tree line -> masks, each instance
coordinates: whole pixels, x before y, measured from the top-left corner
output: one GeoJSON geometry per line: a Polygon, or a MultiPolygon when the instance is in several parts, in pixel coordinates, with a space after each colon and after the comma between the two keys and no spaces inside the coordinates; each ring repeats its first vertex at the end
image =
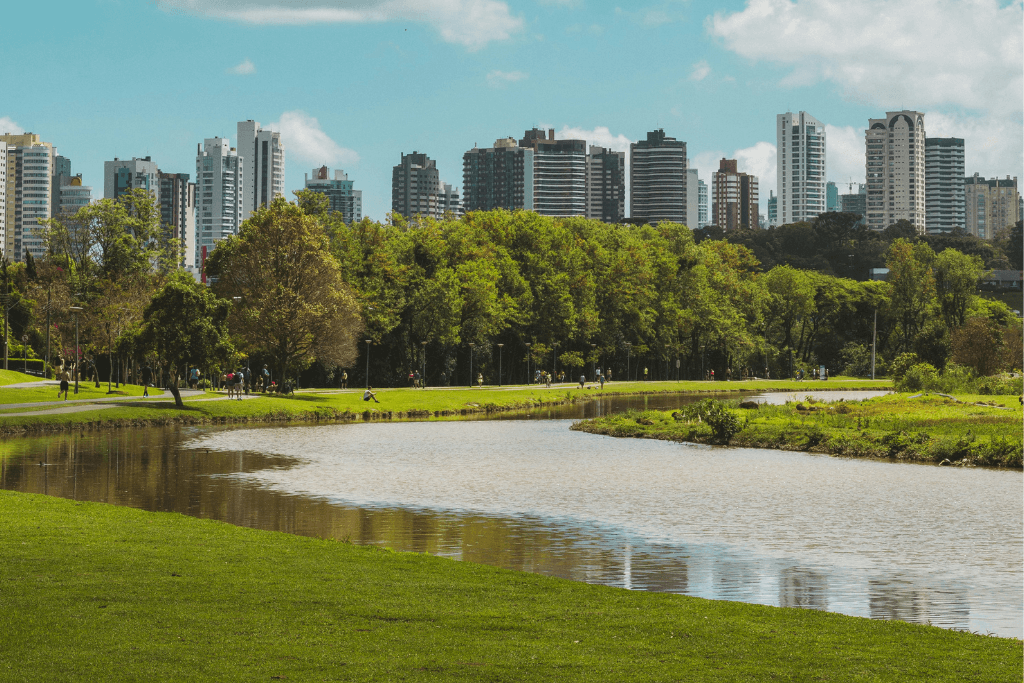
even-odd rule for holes
{"type": "Polygon", "coordinates": [[[1020,367],[1021,321],[1005,304],[978,296],[978,279],[990,268],[1020,255],[964,235],[921,239],[899,223],[880,233],[855,227],[856,216],[828,213],[813,222],[764,231],[692,231],[682,224],[616,225],[580,218],[554,219],[523,211],[472,212],[459,219],[404,218],[346,224],[321,195],[300,190],[293,203],[279,198],[244,222],[239,234],[220,243],[205,263],[210,288],[180,270],[181,244],[167,236],[149,194],[138,191],[52,219],[45,226],[46,258],[3,266],[4,283],[12,297],[8,342],[14,354],[72,360],[73,321],[77,314],[83,361],[108,380],[126,377],[142,363],[154,364],[174,380],[194,365],[213,375],[234,367],[271,368],[276,378],[297,377],[303,385],[336,385],[345,371],[353,384],[404,385],[410,373],[424,370],[428,384],[470,384],[480,372],[487,383],[523,383],[538,370],[575,377],[600,367],[618,379],[685,379],[753,375],[788,376],[791,371],[825,365],[832,374],[869,375],[873,340],[880,375],[889,361],[908,353],[940,370],[951,362],[985,374],[1020,367]],[[889,281],[868,280],[866,262],[889,268],[889,281]]]}

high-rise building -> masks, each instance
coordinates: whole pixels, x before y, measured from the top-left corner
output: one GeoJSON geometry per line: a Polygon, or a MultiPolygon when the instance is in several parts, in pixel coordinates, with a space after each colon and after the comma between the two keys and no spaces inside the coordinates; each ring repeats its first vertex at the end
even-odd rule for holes
{"type": "Polygon", "coordinates": [[[700,186],[701,182],[699,178],[697,169],[689,167],[689,161],[688,161],[686,190],[687,198],[687,219],[685,224],[692,230],[699,228],[700,222],[700,186]]]}
{"type": "Polygon", "coordinates": [[[237,123],[237,152],[243,171],[242,189],[239,193],[242,204],[242,220],[246,219],[259,207],[268,206],[275,197],[284,196],[285,150],[280,133],[262,129],[259,122],[249,120],[237,123]]]}
{"type": "Polygon", "coordinates": [[[200,268],[204,265],[205,259],[218,242],[238,233],[243,217],[242,197],[243,193],[243,161],[235,149],[231,147],[228,138],[207,138],[202,145],[197,147],[196,170],[196,245],[195,264],[200,268]]]}
{"type": "Polygon", "coordinates": [[[335,169],[333,180],[330,176],[330,170],[326,165],[312,170],[312,179],[308,173],[305,177],[305,188],[326,195],[329,201],[330,211],[340,213],[344,222],[348,224],[362,220],[362,191],[353,189],[353,181],[348,179],[347,174],[341,169],[335,169]]]}
{"type": "Polygon", "coordinates": [[[402,154],[400,164],[393,167],[392,192],[392,212],[407,217],[421,216],[442,219],[448,212],[455,217],[461,216],[461,207],[458,202],[458,193],[452,186],[441,181],[435,162],[426,155],[414,151],[411,155],[402,154]]]}
{"type": "Polygon", "coordinates": [[[6,146],[6,204],[4,254],[13,261],[24,261],[26,252],[41,257],[45,252],[39,221],[51,218],[53,188],[52,184],[55,150],[51,143],[40,141],[40,136],[32,133],[0,135],[0,146],[6,146]]]}
{"type": "Polygon", "coordinates": [[[861,226],[865,225],[867,210],[867,197],[865,184],[858,184],[858,193],[852,193],[852,184],[850,188],[850,193],[840,195],[840,210],[845,213],[851,213],[859,215],[861,217],[856,225],[861,226]]]}
{"type": "Polygon", "coordinates": [[[722,158],[720,162],[720,169],[713,174],[712,183],[712,223],[726,230],[745,229],[755,229],[759,227],[759,211],[758,182],[756,176],[737,171],[737,161],[722,158]]]}
{"type": "Polygon", "coordinates": [[[112,161],[104,161],[104,199],[115,199],[126,192],[135,189],[144,189],[150,192],[156,202],[160,201],[159,168],[149,155],[143,158],[133,158],[129,160],[123,160],[116,158],[112,161]]]}
{"type": "Polygon", "coordinates": [[[542,215],[556,217],[586,216],[587,212],[587,183],[588,169],[586,140],[555,140],[554,131],[534,128],[525,132],[524,136],[518,143],[519,148],[533,149],[533,210],[542,215]]]}
{"type": "Polygon", "coordinates": [[[646,139],[630,144],[630,212],[633,219],[653,223],[663,221],[687,223],[687,162],[686,143],[665,135],[662,128],[647,133],[646,139]]]}
{"type": "Polygon", "coordinates": [[[586,217],[609,223],[620,223],[625,217],[625,152],[617,152],[598,146],[590,146],[587,158],[587,172],[586,177],[587,199],[586,217]]]}
{"type": "Polygon", "coordinates": [[[179,264],[190,271],[195,268],[196,238],[196,184],[190,181],[190,175],[185,173],[166,173],[160,172],[158,176],[160,187],[160,200],[161,221],[168,237],[179,240],[182,257],[179,264]]]}
{"type": "Polygon", "coordinates": [[[767,227],[778,227],[778,197],[770,189],[770,196],[767,203],[767,227]]]}
{"type": "Polygon", "coordinates": [[[707,185],[703,180],[699,180],[698,195],[698,227],[701,228],[707,227],[710,223],[709,214],[709,194],[707,185]]]}
{"type": "Polygon", "coordinates": [[[979,238],[992,239],[999,229],[1010,226],[1021,220],[1020,201],[1017,184],[1017,178],[1008,176],[1004,179],[993,178],[988,180],[977,175],[964,178],[966,231],[979,238]]]}
{"type": "Polygon", "coordinates": [[[463,165],[463,200],[465,211],[485,211],[501,208],[511,210],[534,210],[534,149],[519,146],[514,138],[497,139],[491,148],[479,148],[475,146],[464,154],[463,165]]]}
{"type": "Polygon", "coordinates": [[[82,174],[71,176],[62,174],[54,177],[60,178],[60,184],[55,193],[59,197],[56,210],[53,215],[72,215],[82,208],[92,203],[92,187],[83,185],[82,174]]]}
{"type": "Polygon", "coordinates": [[[0,141],[0,253],[0,258],[7,256],[6,250],[7,202],[7,196],[8,146],[6,142],[0,141]]]}
{"type": "Polygon", "coordinates": [[[789,113],[777,115],[777,175],[778,219],[779,225],[811,220],[826,210],[826,142],[824,125],[802,110],[796,115],[789,113]]]}
{"type": "Polygon", "coordinates": [[[925,138],[925,194],[926,228],[929,234],[949,233],[959,229],[964,229],[966,221],[964,187],[965,167],[964,140],[960,138],[925,138]]]}
{"type": "Polygon", "coordinates": [[[926,227],[925,183],[925,137],[924,114],[914,111],[905,110],[887,113],[884,119],[870,119],[866,132],[867,226],[879,231],[900,220],[906,220],[913,224],[919,234],[924,234],[926,227]]]}
{"type": "Polygon", "coordinates": [[[826,212],[838,212],[840,207],[840,203],[838,189],[835,183],[829,180],[826,184],[826,212]]]}

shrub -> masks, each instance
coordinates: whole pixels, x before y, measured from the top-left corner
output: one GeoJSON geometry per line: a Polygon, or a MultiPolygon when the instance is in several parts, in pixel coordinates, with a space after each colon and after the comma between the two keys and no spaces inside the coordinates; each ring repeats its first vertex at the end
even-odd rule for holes
{"type": "Polygon", "coordinates": [[[895,381],[895,385],[898,391],[903,392],[914,392],[936,388],[938,377],[938,372],[935,367],[928,363],[917,363],[909,368],[901,378],[895,381]]]}
{"type": "Polygon", "coordinates": [[[897,382],[901,381],[908,370],[915,365],[920,363],[919,357],[914,353],[902,353],[892,360],[888,367],[890,376],[897,382]]]}
{"type": "Polygon", "coordinates": [[[707,424],[711,429],[716,440],[726,442],[742,429],[738,418],[729,411],[720,401],[713,399],[703,399],[696,403],[686,406],[679,411],[686,420],[698,420],[707,424]]]}

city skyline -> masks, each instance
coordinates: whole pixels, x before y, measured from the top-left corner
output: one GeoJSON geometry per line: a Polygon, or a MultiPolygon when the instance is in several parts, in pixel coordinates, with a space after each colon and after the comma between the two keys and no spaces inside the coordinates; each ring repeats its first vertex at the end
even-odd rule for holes
{"type": "MultiPolygon", "coordinates": [[[[418,3],[418,9],[380,9],[380,3],[306,2],[301,10],[286,2],[164,0],[139,6],[107,2],[61,3],[61,10],[46,17],[48,32],[14,32],[0,53],[20,82],[0,103],[0,132],[34,131],[72,159],[86,186],[99,187],[103,160],[151,156],[165,172],[190,172],[195,162],[195,147],[207,138],[231,136],[237,122],[252,119],[279,133],[288,153],[284,195],[302,187],[308,169],[324,165],[343,170],[364,193],[364,214],[380,220],[390,208],[390,172],[402,153],[419,150],[435,159],[441,176],[461,188],[460,167],[465,151],[532,127],[554,128],[558,139],[580,139],[621,152],[656,128],[686,143],[691,164],[706,183],[722,158],[738,159],[740,169],[759,177],[763,214],[769,189],[776,188],[775,116],[785,111],[808,111],[825,124],[829,145],[828,177],[843,191],[849,182],[864,182],[863,138],[867,120],[904,107],[928,114],[928,136],[965,138],[966,173],[992,177],[1021,176],[1021,3],[918,2],[887,11],[893,27],[871,30],[876,1],[836,7],[804,2],[667,3],[627,9],[608,3],[475,0],[418,3]],[[177,55],[177,60],[127,60],[104,47],[126,30],[146,36],[145,50],[177,55]],[[812,25],[799,45],[777,36],[812,25]],[[956,37],[954,47],[935,48],[946,33],[956,37]],[[897,29],[906,32],[902,41],[884,42],[897,29]]],[[[39,19],[30,7],[16,6],[8,14],[12,26],[39,19]]]]}

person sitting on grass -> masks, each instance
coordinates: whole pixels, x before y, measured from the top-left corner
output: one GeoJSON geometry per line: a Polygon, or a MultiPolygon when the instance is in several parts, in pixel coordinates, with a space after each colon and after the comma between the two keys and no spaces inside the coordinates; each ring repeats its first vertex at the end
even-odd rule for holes
{"type": "Polygon", "coordinates": [[[364,401],[369,401],[372,399],[375,403],[379,403],[376,397],[376,394],[372,391],[372,387],[368,386],[364,393],[363,398],[364,401]]]}

